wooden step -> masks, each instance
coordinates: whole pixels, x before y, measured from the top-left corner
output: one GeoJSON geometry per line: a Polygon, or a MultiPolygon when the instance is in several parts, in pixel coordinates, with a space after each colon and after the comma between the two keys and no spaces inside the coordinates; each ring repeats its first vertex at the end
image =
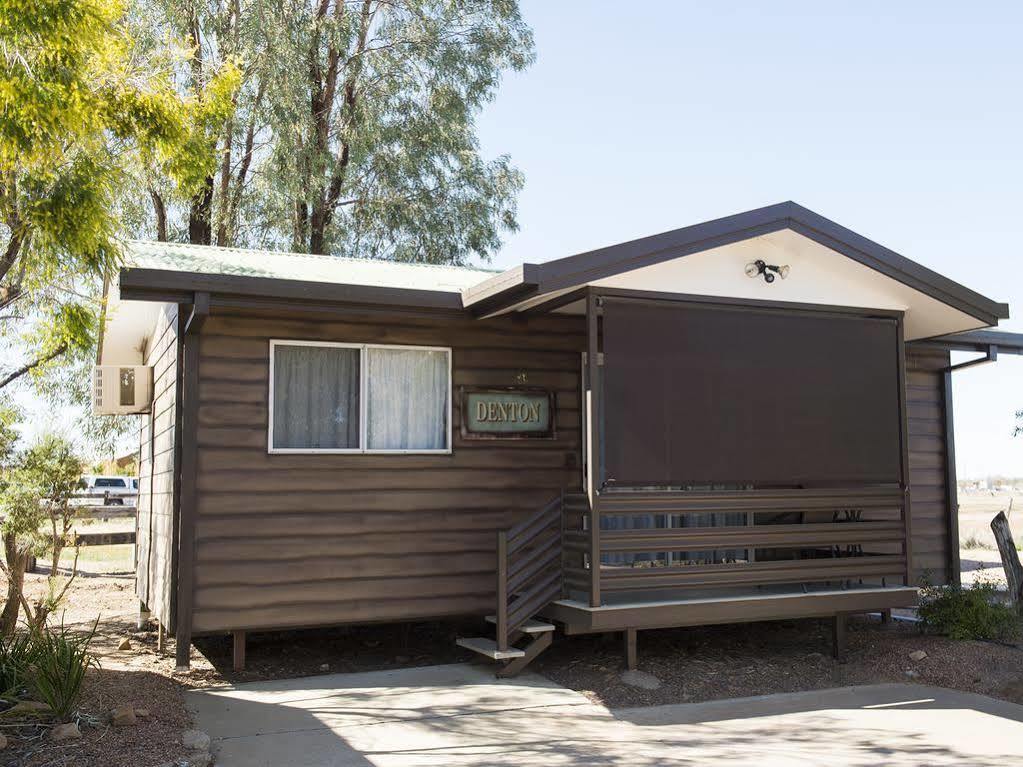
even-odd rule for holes
{"type": "MultiPolygon", "coordinates": [[[[537,634],[555,631],[555,625],[534,619],[529,619],[516,629],[527,634],[537,634]]],[[[486,620],[492,624],[496,624],[496,615],[487,615],[486,620]]]]}
{"type": "Polygon", "coordinates": [[[495,640],[483,637],[473,637],[471,638],[458,638],[456,641],[457,645],[495,660],[500,660],[520,658],[525,655],[525,651],[512,647],[506,650],[500,650],[495,640]]]}

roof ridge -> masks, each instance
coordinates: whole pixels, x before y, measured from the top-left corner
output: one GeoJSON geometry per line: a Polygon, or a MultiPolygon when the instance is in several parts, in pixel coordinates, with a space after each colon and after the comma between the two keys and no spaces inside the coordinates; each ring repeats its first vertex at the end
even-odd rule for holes
{"type": "Polygon", "coordinates": [[[220,246],[138,239],[125,240],[129,245],[136,244],[155,247],[163,249],[179,248],[214,251],[225,251],[235,253],[256,253],[293,258],[316,259],[335,262],[368,263],[376,263],[442,269],[456,269],[499,274],[501,270],[457,264],[437,264],[420,262],[402,261],[381,258],[302,253],[291,251],[274,250],[265,248],[249,248],[220,246]]]}

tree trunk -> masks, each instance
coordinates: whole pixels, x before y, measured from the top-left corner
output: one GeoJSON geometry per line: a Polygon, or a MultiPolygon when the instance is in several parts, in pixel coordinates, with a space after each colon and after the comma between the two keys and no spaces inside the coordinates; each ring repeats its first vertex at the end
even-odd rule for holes
{"type": "Polygon", "coordinates": [[[996,539],[1007,580],[1009,597],[1018,611],[1023,612],[1023,568],[1013,540],[1007,517],[1004,512],[999,512],[993,519],[990,525],[996,539]]]}
{"type": "Polygon", "coordinates": [[[167,242],[167,218],[166,207],[161,195],[154,190],[149,190],[154,207],[156,220],[157,240],[163,242],[167,242]]]}
{"type": "Polygon", "coordinates": [[[212,244],[212,205],[214,189],[214,176],[208,176],[204,181],[203,188],[192,198],[189,217],[189,241],[193,244],[208,245],[212,244]]]}
{"type": "Polygon", "coordinates": [[[6,599],[0,619],[0,637],[9,638],[14,632],[21,606],[21,601],[24,585],[24,575],[28,557],[26,553],[18,550],[16,535],[9,533],[3,536],[4,551],[8,581],[6,599]]]}

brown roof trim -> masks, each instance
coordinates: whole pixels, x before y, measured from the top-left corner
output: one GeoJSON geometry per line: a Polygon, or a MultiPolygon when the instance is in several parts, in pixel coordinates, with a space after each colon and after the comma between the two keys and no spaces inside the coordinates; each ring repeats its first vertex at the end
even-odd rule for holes
{"type": "Polygon", "coordinates": [[[784,229],[791,229],[887,276],[991,325],[1009,316],[1007,304],[995,302],[955,282],[793,202],[790,201],[536,265],[539,281],[537,287],[500,306],[491,306],[490,311],[508,308],[522,299],[578,285],[784,229]]]}
{"type": "Polygon", "coordinates": [[[1016,354],[1023,354],[1023,333],[1016,333],[988,330],[975,330],[941,336],[910,343],[916,346],[938,348],[955,351],[978,352],[985,352],[992,346],[997,347],[999,353],[1016,354]]]}
{"type": "Polygon", "coordinates": [[[156,269],[143,269],[133,268],[120,271],[120,295],[123,300],[144,300],[189,303],[196,292],[205,292],[211,294],[282,299],[298,302],[313,302],[396,306],[442,310],[463,310],[461,294],[457,292],[340,284],[235,275],[217,275],[156,269]]]}

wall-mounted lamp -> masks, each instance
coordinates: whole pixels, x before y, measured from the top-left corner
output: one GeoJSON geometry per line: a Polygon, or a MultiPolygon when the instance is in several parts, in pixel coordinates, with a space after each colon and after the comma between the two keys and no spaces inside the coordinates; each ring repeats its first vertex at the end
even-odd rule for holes
{"type": "Polygon", "coordinates": [[[782,266],[768,264],[759,259],[747,264],[744,271],[748,277],[753,278],[762,275],[766,283],[772,283],[775,279],[775,274],[781,277],[784,281],[790,272],[790,268],[787,264],[782,266]]]}

